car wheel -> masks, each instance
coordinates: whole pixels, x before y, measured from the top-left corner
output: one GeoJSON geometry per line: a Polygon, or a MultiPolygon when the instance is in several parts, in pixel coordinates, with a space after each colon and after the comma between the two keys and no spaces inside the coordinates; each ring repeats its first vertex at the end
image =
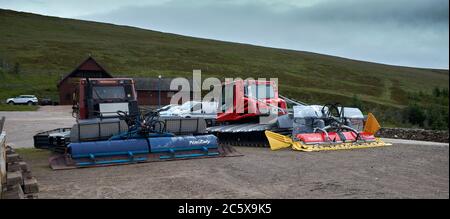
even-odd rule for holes
{"type": "Polygon", "coordinates": [[[32,106],[34,104],[32,103],[34,102],[31,101],[27,102],[28,107],[29,106],[32,106]]]}
{"type": "Polygon", "coordinates": [[[16,104],[12,101],[9,101],[8,104],[10,105],[14,105],[16,104]]]}

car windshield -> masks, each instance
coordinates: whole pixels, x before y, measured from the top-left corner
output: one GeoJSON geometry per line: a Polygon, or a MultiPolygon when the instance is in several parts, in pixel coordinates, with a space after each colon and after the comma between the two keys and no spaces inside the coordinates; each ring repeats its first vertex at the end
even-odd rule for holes
{"type": "Polygon", "coordinates": [[[187,102],[182,105],[181,105],[180,109],[183,110],[191,110],[194,106],[195,108],[200,107],[200,103],[196,102],[188,101],[190,102],[187,102]]]}
{"type": "Polygon", "coordinates": [[[103,99],[122,99],[126,98],[125,90],[123,86],[96,86],[94,87],[93,88],[93,98],[102,100],[103,99]]]}
{"type": "Polygon", "coordinates": [[[167,110],[171,108],[170,104],[169,106],[165,106],[160,109],[161,110],[167,110]]]}
{"type": "Polygon", "coordinates": [[[251,85],[247,85],[245,91],[245,93],[247,96],[259,99],[265,99],[274,98],[275,96],[274,88],[273,85],[269,84],[259,84],[257,85],[253,84],[251,85]]]}
{"type": "Polygon", "coordinates": [[[169,111],[173,109],[175,105],[168,105],[163,107],[159,110],[162,111],[169,111]]]}

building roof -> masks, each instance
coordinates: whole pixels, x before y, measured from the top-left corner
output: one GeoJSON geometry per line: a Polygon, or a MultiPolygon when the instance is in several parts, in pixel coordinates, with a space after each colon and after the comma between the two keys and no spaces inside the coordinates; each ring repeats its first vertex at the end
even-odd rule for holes
{"type": "MultiPolygon", "coordinates": [[[[134,78],[136,90],[141,91],[157,91],[161,88],[161,91],[177,91],[180,89],[170,89],[170,85],[172,81],[175,78],[161,78],[163,79],[155,78],[134,78]]],[[[188,78],[190,86],[192,86],[192,80],[188,78]]]]}
{"type": "Polygon", "coordinates": [[[63,79],[59,82],[58,86],[66,80],[71,77],[77,77],[77,74],[81,72],[87,72],[98,73],[102,73],[102,77],[107,78],[113,78],[113,76],[106,71],[93,57],[90,56],[84,61],[76,68],[70,73],[63,77],[63,79]]]}

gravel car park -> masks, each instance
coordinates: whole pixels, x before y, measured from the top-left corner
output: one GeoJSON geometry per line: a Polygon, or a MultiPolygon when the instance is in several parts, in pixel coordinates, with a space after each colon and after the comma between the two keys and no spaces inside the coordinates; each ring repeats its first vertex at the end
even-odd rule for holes
{"type": "Polygon", "coordinates": [[[449,199],[449,145],[423,142],[388,140],[395,145],[387,147],[372,149],[362,149],[342,152],[301,153],[288,150],[274,152],[267,148],[235,147],[244,156],[218,159],[208,159],[150,163],[99,168],[93,168],[62,171],[52,171],[48,165],[48,159],[50,155],[49,151],[30,149],[33,147],[32,136],[38,132],[53,128],[69,126],[75,122],[69,111],[70,106],[45,106],[34,112],[0,112],[0,116],[7,116],[5,129],[8,134],[8,143],[15,148],[27,147],[27,149],[19,149],[19,153],[30,166],[39,183],[40,189],[39,198],[228,198],[232,199],[241,198],[440,198],[449,199]]]}

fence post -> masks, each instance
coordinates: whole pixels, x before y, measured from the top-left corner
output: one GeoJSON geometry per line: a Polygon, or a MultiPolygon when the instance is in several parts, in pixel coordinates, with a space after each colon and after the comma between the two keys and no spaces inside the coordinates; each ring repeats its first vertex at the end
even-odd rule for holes
{"type": "Polygon", "coordinates": [[[5,121],[5,117],[4,116],[0,118],[0,135],[2,133],[5,121]]]}
{"type": "Polygon", "coordinates": [[[1,117],[0,120],[0,198],[1,198],[3,190],[3,186],[6,182],[6,132],[3,132],[3,129],[5,121],[5,117],[1,117]]]}

